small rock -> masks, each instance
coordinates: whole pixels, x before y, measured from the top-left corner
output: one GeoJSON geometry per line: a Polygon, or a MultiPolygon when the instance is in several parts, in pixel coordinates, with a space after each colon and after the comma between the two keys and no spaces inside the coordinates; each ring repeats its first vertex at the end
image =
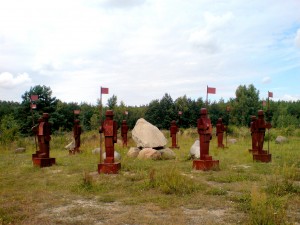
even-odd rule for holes
{"type": "Polygon", "coordinates": [[[127,156],[131,158],[135,158],[139,155],[140,149],[136,147],[131,147],[127,153],[127,156]]]}
{"type": "Polygon", "coordinates": [[[275,139],[275,143],[277,144],[281,144],[288,141],[289,140],[285,137],[283,136],[279,136],[275,139]]]}
{"type": "Polygon", "coordinates": [[[166,148],[158,151],[161,153],[161,158],[165,160],[174,159],[176,158],[176,155],[174,151],[169,148],[166,148]]]}
{"type": "Polygon", "coordinates": [[[15,149],[15,153],[24,153],[26,150],[26,148],[22,147],[17,148],[15,149]]]}
{"type": "Polygon", "coordinates": [[[96,148],[92,150],[92,154],[100,154],[100,148],[96,148]]]}
{"type": "MultiPolygon", "coordinates": [[[[117,160],[121,160],[121,155],[116,151],[114,151],[114,159],[117,160]]],[[[102,155],[103,160],[106,159],[106,153],[105,151],[102,155]]]]}
{"type": "Polygon", "coordinates": [[[237,143],[237,140],[233,138],[229,139],[228,138],[228,143],[233,144],[237,143]]]}
{"type": "Polygon", "coordinates": [[[199,140],[196,140],[192,146],[191,145],[190,151],[190,155],[192,159],[199,159],[200,157],[200,144],[199,140]]]}
{"type": "Polygon", "coordinates": [[[139,153],[137,157],[139,159],[149,159],[156,160],[161,159],[161,153],[158,151],[152,148],[145,148],[143,149],[139,152],[139,153]]]}
{"type": "Polygon", "coordinates": [[[64,147],[65,149],[69,150],[73,150],[75,147],[75,142],[73,139],[69,144],[64,147]]]}

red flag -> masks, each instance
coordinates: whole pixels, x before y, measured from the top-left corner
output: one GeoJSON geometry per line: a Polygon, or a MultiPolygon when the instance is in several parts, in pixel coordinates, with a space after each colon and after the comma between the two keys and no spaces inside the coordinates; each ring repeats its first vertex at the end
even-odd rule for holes
{"type": "Polygon", "coordinates": [[[107,88],[101,87],[101,94],[109,94],[109,89],[107,88]]]}
{"type": "Polygon", "coordinates": [[[216,94],[216,88],[210,87],[207,86],[207,93],[212,94],[216,94]]]}
{"type": "Polygon", "coordinates": [[[31,109],[36,109],[37,107],[35,103],[31,103],[30,105],[31,109]]]}
{"type": "Polygon", "coordinates": [[[268,97],[274,98],[273,97],[273,92],[269,92],[268,90],[268,97]]]}
{"type": "Polygon", "coordinates": [[[38,99],[38,95],[31,95],[30,97],[31,101],[37,101],[38,99]]]}
{"type": "Polygon", "coordinates": [[[80,110],[74,110],[74,113],[75,115],[79,115],[80,114],[80,110]]]}

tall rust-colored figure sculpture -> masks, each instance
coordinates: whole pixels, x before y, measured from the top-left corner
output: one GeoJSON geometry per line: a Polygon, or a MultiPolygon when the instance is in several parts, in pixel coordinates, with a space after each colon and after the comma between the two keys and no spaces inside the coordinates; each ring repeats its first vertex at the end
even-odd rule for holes
{"type": "Polygon", "coordinates": [[[127,147],[127,140],[128,142],[127,138],[127,135],[129,128],[127,124],[127,121],[125,120],[123,120],[121,126],[121,135],[122,137],[123,147],[127,147]]]}
{"type": "Polygon", "coordinates": [[[256,153],[257,153],[258,149],[258,145],[257,136],[258,131],[256,127],[256,125],[257,117],[255,116],[251,116],[250,130],[251,132],[252,145],[252,149],[249,149],[249,152],[256,153]]]}
{"type": "Polygon", "coordinates": [[[50,158],[50,150],[51,130],[51,125],[48,121],[49,117],[49,113],[43,113],[43,115],[42,119],[39,119],[39,122],[38,127],[35,128],[36,133],[38,137],[39,149],[36,153],[32,155],[33,164],[42,167],[52,166],[52,164],[55,164],[55,158],[50,158]]]}
{"type": "Polygon", "coordinates": [[[37,155],[41,153],[40,150],[41,148],[42,150],[41,144],[42,146],[42,138],[40,137],[43,137],[38,135],[39,129],[39,125],[42,121],[43,123],[43,117],[40,117],[38,120],[38,124],[33,127],[32,128],[33,133],[34,133],[37,138],[38,143],[38,147],[39,151],[38,149],[35,154],[32,154],[32,156],[33,158],[37,156],[37,155]]]}
{"type": "Polygon", "coordinates": [[[257,140],[258,144],[257,149],[257,153],[254,153],[253,156],[253,160],[257,161],[266,162],[270,162],[271,160],[271,155],[268,151],[264,150],[263,149],[264,140],[265,134],[266,129],[270,129],[272,126],[270,123],[266,122],[264,118],[264,114],[263,110],[258,110],[258,118],[255,123],[257,131],[257,140]]]}
{"type": "Polygon", "coordinates": [[[177,144],[177,138],[178,128],[176,124],[175,120],[172,120],[170,128],[170,136],[172,140],[172,146],[169,148],[179,148],[179,146],[177,144]]]}
{"type": "Polygon", "coordinates": [[[105,147],[106,157],[103,164],[101,161],[98,165],[98,173],[117,173],[120,168],[121,168],[121,164],[118,162],[117,164],[114,160],[114,145],[117,141],[117,125],[116,121],[113,120],[113,115],[114,115],[112,110],[107,110],[105,116],[106,114],[106,118],[102,124],[99,130],[99,133],[103,133],[105,138],[105,147]]]}
{"type": "Polygon", "coordinates": [[[216,125],[216,133],[218,144],[218,148],[224,148],[223,140],[223,136],[224,130],[225,132],[227,128],[224,125],[222,121],[222,118],[219,118],[216,125]]]}
{"type": "Polygon", "coordinates": [[[73,135],[75,143],[75,146],[73,150],[69,150],[69,153],[72,154],[79,153],[81,152],[79,148],[80,148],[80,138],[82,130],[81,131],[80,121],[77,119],[75,119],[74,122],[73,131],[73,135]]]}
{"type": "Polygon", "coordinates": [[[200,111],[200,117],[197,121],[197,126],[200,142],[200,160],[194,160],[193,163],[193,168],[194,168],[198,170],[208,170],[212,168],[216,168],[220,165],[218,160],[212,160],[212,156],[209,156],[209,147],[210,141],[212,137],[212,127],[210,119],[208,117],[206,108],[202,108],[200,111]]]}

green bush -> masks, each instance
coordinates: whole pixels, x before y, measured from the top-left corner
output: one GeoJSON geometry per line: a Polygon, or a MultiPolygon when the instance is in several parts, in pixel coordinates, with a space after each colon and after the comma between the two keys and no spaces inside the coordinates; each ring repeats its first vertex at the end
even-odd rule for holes
{"type": "Polygon", "coordinates": [[[13,116],[10,114],[2,117],[0,124],[0,142],[3,144],[7,144],[18,139],[19,135],[19,127],[13,116]]]}

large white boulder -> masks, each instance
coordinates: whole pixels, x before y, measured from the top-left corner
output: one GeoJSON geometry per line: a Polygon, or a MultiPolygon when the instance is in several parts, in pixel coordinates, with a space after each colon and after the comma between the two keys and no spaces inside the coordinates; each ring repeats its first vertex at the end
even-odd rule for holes
{"type": "Polygon", "coordinates": [[[132,131],[132,137],[138,147],[147,148],[162,148],[167,144],[167,140],[161,131],[155,126],[145,120],[146,119],[141,118],[136,122],[135,126],[132,131]]]}
{"type": "Polygon", "coordinates": [[[199,159],[200,157],[200,144],[199,140],[196,140],[192,146],[191,145],[190,151],[190,155],[192,159],[199,159]]]}

